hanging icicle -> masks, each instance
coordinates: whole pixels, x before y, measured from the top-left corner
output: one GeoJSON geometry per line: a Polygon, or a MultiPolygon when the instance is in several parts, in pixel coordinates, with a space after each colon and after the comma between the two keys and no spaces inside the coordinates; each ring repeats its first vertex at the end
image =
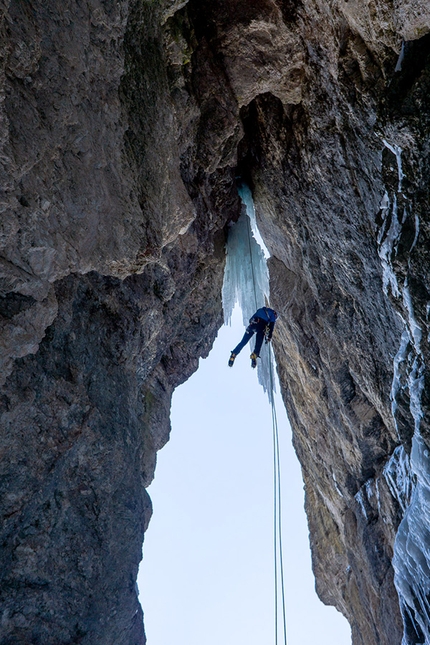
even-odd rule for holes
{"type": "MultiPolygon", "coordinates": [[[[230,324],[232,314],[235,304],[238,303],[242,311],[244,325],[248,326],[249,320],[258,308],[262,307],[269,303],[269,277],[266,259],[269,254],[258,231],[251,191],[248,186],[242,184],[238,190],[243,204],[242,213],[238,221],[230,227],[226,249],[227,253],[222,295],[225,324],[230,324]]],[[[263,344],[260,358],[258,362],[258,379],[272,404],[274,388],[270,377],[271,361],[271,354],[263,344]]]]}

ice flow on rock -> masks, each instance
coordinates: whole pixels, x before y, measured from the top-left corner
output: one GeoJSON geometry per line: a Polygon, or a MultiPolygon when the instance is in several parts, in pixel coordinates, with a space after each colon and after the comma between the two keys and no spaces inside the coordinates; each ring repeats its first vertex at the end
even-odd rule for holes
{"type": "MultiPolygon", "coordinates": [[[[410,457],[401,445],[396,448],[384,469],[384,474],[393,495],[398,501],[403,513],[403,518],[398,528],[394,546],[393,565],[395,574],[394,579],[404,623],[404,633],[402,645],[430,644],[430,457],[428,448],[420,432],[420,425],[423,414],[421,400],[424,383],[424,361],[421,349],[422,331],[415,317],[407,276],[402,286],[398,283],[393,264],[405,220],[407,216],[407,208],[405,204],[403,218],[399,219],[398,200],[405,197],[402,191],[402,182],[405,177],[402,166],[402,150],[400,146],[383,140],[384,145],[395,155],[397,164],[398,184],[396,192],[390,196],[387,189],[381,203],[382,226],[377,239],[383,271],[383,287],[387,296],[389,285],[394,298],[402,298],[404,314],[404,327],[399,349],[394,359],[391,394],[392,412],[396,426],[397,396],[402,387],[409,390],[410,411],[414,421],[414,430],[410,457]],[[403,362],[406,369],[406,382],[402,382],[400,366],[403,362]]],[[[409,252],[415,247],[419,233],[419,218],[415,216],[415,236],[409,252]]]]}
{"type": "MultiPolygon", "coordinates": [[[[226,263],[222,293],[224,317],[225,324],[230,324],[232,313],[236,302],[240,306],[245,327],[249,324],[249,320],[257,309],[269,303],[270,292],[268,271],[266,259],[269,254],[258,231],[252,195],[249,187],[243,184],[237,189],[243,205],[241,215],[238,221],[230,227],[226,247],[226,263]]],[[[274,366],[272,362],[272,353],[267,346],[263,344],[260,360],[258,362],[258,379],[264,390],[268,395],[269,401],[272,402],[274,389],[274,366]]],[[[250,343],[251,352],[254,344],[254,337],[250,343]]]]}

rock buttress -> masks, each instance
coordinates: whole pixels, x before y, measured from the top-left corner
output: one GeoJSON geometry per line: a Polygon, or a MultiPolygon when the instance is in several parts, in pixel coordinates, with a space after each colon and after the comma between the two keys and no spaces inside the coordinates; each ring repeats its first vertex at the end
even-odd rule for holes
{"type": "MultiPolygon", "coordinates": [[[[222,114],[204,106],[218,90],[217,86],[195,92],[188,74],[189,62],[176,53],[188,25],[171,30],[164,25],[173,4],[137,2],[49,3],[12,1],[2,10],[2,190],[0,310],[2,358],[1,432],[1,643],[134,643],[145,643],[141,609],[137,599],[136,578],[144,532],[152,512],[146,488],[153,476],[156,452],[168,440],[171,391],[197,368],[199,357],[207,355],[222,320],[220,296],[224,262],[224,225],[240,212],[235,183],[235,146],[231,144],[231,123],[239,112],[233,101],[225,99],[222,114]],[[203,164],[206,133],[217,132],[210,145],[215,162],[203,164]]],[[[213,79],[220,73],[215,65],[213,79]]]]}

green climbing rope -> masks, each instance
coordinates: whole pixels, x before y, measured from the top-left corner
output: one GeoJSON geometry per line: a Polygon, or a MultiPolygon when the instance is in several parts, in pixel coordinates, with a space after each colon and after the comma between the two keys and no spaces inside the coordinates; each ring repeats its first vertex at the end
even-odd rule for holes
{"type": "Polygon", "coordinates": [[[279,433],[275,402],[273,397],[274,385],[272,353],[272,349],[269,344],[270,358],[270,380],[272,396],[271,400],[272,418],[273,450],[273,519],[274,541],[274,584],[275,590],[274,594],[275,610],[275,645],[278,645],[278,638],[279,626],[278,611],[279,601],[278,594],[279,588],[281,595],[283,644],[287,645],[287,626],[284,575],[283,556],[282,527],[281,469],[280,460],[280,454],[279,433]]]}
{"type": "MultiPolygon", "coordinates": [[[[274,390],[273,359],[272,350],[269,342],[269,359],[271,396],[270,396],[272,416],[273,450],[273,531],[274,563],[274,625],[275,645],[278,645],[278,636],[280,631],[278,607],[281,602],[282,614],[282,623],[283,645],[287,645],[287,626],[285,593],[282,538],[281,485],[281,475],[280,456],[279,433],[275,402],[273,394],[274,390]]],[[[255,274],[252,252],[251,233],[251,225],[250,218],[247,214],[248,228],[248,239],[250,259],[254,293],[255,305],[255,309],[258,309],[255,274]]]]}

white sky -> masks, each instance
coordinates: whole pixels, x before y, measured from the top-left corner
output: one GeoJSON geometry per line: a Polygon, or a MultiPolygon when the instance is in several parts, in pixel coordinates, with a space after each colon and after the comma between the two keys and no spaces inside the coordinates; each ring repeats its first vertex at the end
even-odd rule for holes
{"type": "MultiPolygon", "coordinates": [[[[222,327],[209,358],[200,362],[199,370],[182,386],[177,389],[173,399],[171,440],[159,454],[155,480],[149,489],[154,508],[154,514],[145,538],[143,563],[139,573],[140,600],[144,611],[148,645],[258,645],[274,643],[273,592],[273,494],[271,409],[249,361],[251,350],[248,345],[237,358],[233,369],[226,366],[230,352],[240,339],[244,330],[240,313],[236,308],[231,327],[222,327]]],[[[351,645],[349,623],[333,608],[324,606],[316,596],[311,568],[307,526],[303,506],[303,487],[298,463],[291,445],[291,432],[281,399],[277,395],[277,411],[281,441],[284,561],[286,588],[288,631],[288,645],[351,645]]]]}

